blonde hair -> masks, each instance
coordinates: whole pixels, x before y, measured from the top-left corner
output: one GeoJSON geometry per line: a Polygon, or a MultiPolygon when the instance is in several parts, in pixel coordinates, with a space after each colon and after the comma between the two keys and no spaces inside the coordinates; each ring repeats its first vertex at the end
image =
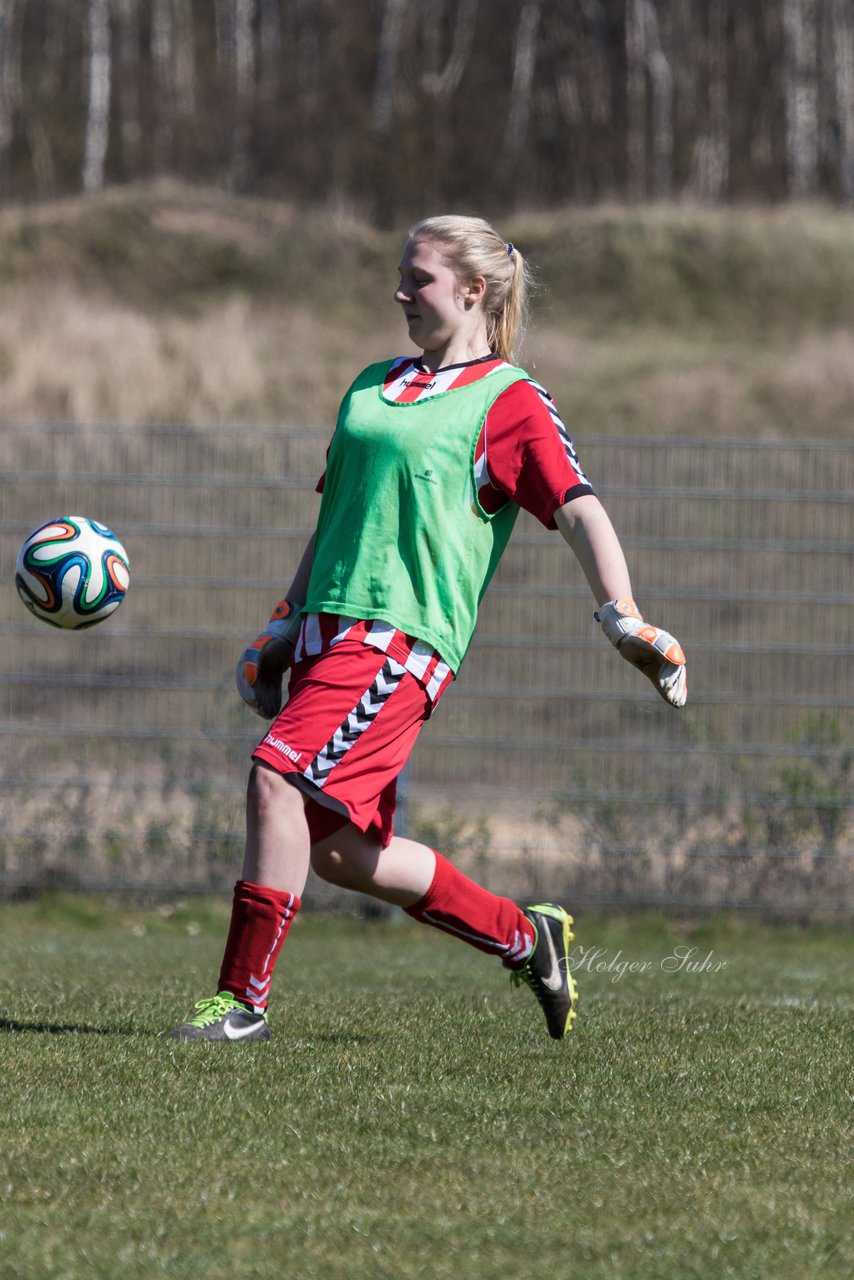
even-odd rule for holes
{"type": "Polygon", "coordinates": [[[458,215],[445,215],[420,220],[409,232],[410,239],[436,241],[445,248],[451,265],[461,280],[469,280],[476,276],[483,276],[486,282],[484,307],[487,323],[487,337],[490,349],[509,363],[513,363],[514,354],[523,337],[528,317],[528,299],[530,287],[530,271],[522,256],[512,243],[506,243],[486,220],[478,217],[458,215]]]}

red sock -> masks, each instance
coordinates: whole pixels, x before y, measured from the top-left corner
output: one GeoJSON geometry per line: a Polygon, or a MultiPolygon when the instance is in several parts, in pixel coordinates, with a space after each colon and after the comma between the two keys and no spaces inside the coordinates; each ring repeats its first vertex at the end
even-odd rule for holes
{"type": "Polygon", "coordinates": [[[414,918],[459,937],[479,950],[501,956],[507,966],[513,968],[521,967],[533,948],[535,940],[534,927],[518,906],[509,899],[494,895],[466,877],[437,852],[434,878],[425,896],[405,911],[414,918]]]}
{"type": "Polygon", "coordinates": [[[218,990],[230,992],[236,999],[249,1004],[255,1012],[265,1012],[274,966],[293,919],[302,903],[296,895],[241,880],[235,884],[231,922],[220,973],[218,990]]]}

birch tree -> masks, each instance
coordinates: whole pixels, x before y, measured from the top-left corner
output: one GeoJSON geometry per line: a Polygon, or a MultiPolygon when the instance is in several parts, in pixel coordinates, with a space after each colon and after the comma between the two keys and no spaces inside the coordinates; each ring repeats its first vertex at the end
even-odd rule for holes
{"type": "Polygon", "coordinates": [[[453,100],[459,88],[471,57],[479,0],[460,0],[454,6],[454,22],[448,55],[443,64],[441,50],[441,32],[445,15],[445,0],[431,0],[425,8],[424,24],[429,61],[433,69],[422,75],[422,86],[432,105],[431,115],[433,154],[433,163],[431,167],[432,189],[428,195],[432,204],[442,200],[442,176],[449,164],[453,141],[450,124],[450,113],[453,100]]]}
{"type": "Polygon", "coordinates": [[[259,15],[259,95],[265,104],[274,104],[279,89],[279,75],[282,52],[282,24],[279,0],[260,0],[259,15]]]}
{"type": "Polygon", "coordinates": [[[817,68],[816,59],[816,0],[782,0],[785,51],[784,66],[784,81],[786,109],[787,169],[790,194],[799,199],[815,193],[818,159],[817,68]]]}
{"type": "Polygon", "coordinates": [[[673,177],[673,78],[669,61],[664,51],[656,10],[652,0],[643,0],[641,11],[645,29],[646,58],[652,89],[652,193],[657,198],[666,198],[671,194],[673,177]]]}
{"type": "Polygon", "coordinates": [[[371,120],[373,132],[379,141],[383,142],[391,132],[394,118],[394,99],[399,71],[399,62],[402,37],[409,0],[385,0],[379,38],[371,120]]]}
{"type": "Polygon", "coordinates": [[[626,80],[626,161],[627,167],[626,184],[628,199],[635,201],[642,199],[646,192],[647,154],[647,109],[645,25],[643,15],[643,0],[626,0],[625,28],[626,80]]]}
{"type": "Polygon", "coordinates": [[[636,200],[650,194],[663,199],[671,194],[673,182],[673,73],[662,42],[657,12],[652,0],[627,0],[625,42],[626,47],[627,153],[627,187],[630,198],[636,200]],[[649,133],[647,77],[651,88],[652,165],[650,170],[648,154],[648,137],[649,133]]]}
{"type": "Polygon", "coordinates": [[[5,180],[8,163],[8,155],[14,135],[15,118],[20,105],[20,28],[16,20],[16,0],[0,0],[0,174],[5,180]]]}
{"type": "Polygon", "coordinates": [[[233,0],[233,65],[235,110],[229,178],[232,184],[239,188],[244,185],[251,168],[250,145],[255,79],[255,52],[253,26],[254,0],[233,0]]]}
{"type": "Polygon", "coordinates": [[[613,190],[615,186],[615,150],[608,144],[613,135],[610,50],[610,36],[603,0],[581,0],[577,6],[552,6],[544,11],[542,47],[547,60],[544,70],[544,88],[553,87],[559,133],[556,148],[561,172],[557,179],[571,197],[586,200],[613,190]]]}
{"type": "Polygon", "coordinates": [[[155,122],[153,144],[155,170],[164,171],[170,168],[172,157],[174,110],[173,104],[174,92],[172,71],[173,17],[170,0],[151,0],[150,49],[155,96],[154,107],[155,122]]]}
{"type": "Polygon", "coordinates": [[[89,54],[88,99],[82,178],[84,190],[88,192],[98,191],[103,187],[105,164],[109,139],[111,53],[109,0],[89,0],[88,19],[89,54]]]}
{"type": "Polygon", "coordinates": [[[371,112],[371,133],[374,144],[373,163],[373,194],[374,216],[380,226],[390,226],[396,215],[396,184],[393,178],[394,160],[390,152],[390,140],[395,124],[395,106],[404,29],[409,7],[409,0],[384,0],[378,44],[371,112]]]}
{"type": "Polygon", "coordinates": [[[838,148],[838,167],[840,192],[846,201],[854,201],[854,17],[849,0],[831,0],[831,17],[833,37],[835,94],[838,148]]]}
{"type": "Polygon", "coordinates": [[[193,14],[192,9],[192,0],[173,0],[174,8],[174,17],[173,54],[172,61],[176,118],[179,124],[186,125],[191,121],[196,109],[196,76],[193,14]]]}
{"type": "Polygon", "coordinates": [[[502,149],[502,172],[506,176],[514,172],[519,175],[519,165],[529,140],[533,90],[536,65],[537,41],[542,13],[542,0],[523,0],[520,9],[513,50],[513,70],[511,82],[509,108],[502,149]]]}
{"type": "Polygon", "coordinates": [[[693,162],[690,186],[692,193],[704,201],[717,202],[728,189],[730,160],[729,139],[729,90],[727,70],[727,25],[729,13],[728,0],[709,0],[707,29],[705,39],[702,43],[707,72],[707,90],[697,120],[697,132],[693,148],[693,162]]]}

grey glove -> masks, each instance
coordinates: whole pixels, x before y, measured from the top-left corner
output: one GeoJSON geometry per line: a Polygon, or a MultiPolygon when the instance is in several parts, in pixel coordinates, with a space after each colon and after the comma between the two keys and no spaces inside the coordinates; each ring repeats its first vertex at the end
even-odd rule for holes
{"type": "Polygon", "coordinates": [[[284,598],[276,605],[265,631],[244,650],[237,663],[236,676],[237,688],[243,700],[262,718],[269,720],[276,716],[282,705],[282,682],[284,673],[292,662],[301,620],[301,606],[284,598]]]}
{"type": "Polygon", "coordinates": [[[624,599],[611,601],[602,606],[594,615],[607,637],[625,659],[640,670],[652,683],[662,698],[674,707],[683,708],[687,699],[687,673],[685,656],[679,643],[670,633],[646,623],[632,600],[624,599]]]}

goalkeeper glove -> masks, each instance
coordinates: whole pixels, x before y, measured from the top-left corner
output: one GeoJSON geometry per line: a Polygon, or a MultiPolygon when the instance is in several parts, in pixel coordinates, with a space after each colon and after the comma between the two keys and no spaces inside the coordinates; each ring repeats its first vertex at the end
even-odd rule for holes
{"type": "Polygon", "coordinates": [[[273,719],[282,706],[282,679],[285,671],[291,664],[300,626],[300,606],[284,598],[276,605],[265,631],[244,650],[238,661],[236,672],[237,688],[243,700],[263,719],[273,719]]]}
{"type": "Polygon", "coordinates": [[[686,659],[678,642],[670,633],[645,623],[633,600],[623,599],[606,603],[594,615],[607,637],[625,659],[640,670],[653,684],[664,700],[675,707],[683,707],[687,699],[686,659]]]}

